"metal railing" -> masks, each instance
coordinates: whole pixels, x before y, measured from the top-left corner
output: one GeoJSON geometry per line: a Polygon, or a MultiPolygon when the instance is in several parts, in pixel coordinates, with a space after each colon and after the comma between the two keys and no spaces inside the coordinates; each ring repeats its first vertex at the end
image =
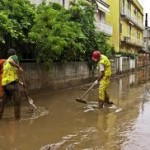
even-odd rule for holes
{"type": "Polygon", "coordinates": [[[143,30],[144,30],[144,25],[142,24],[142,20],[141,20],[136,16],[132,13],[131,12],[130,10],[126,8],[122,8],[121,15],[124,15],[127,19],[131,21],[137,26],[143,30]]]}
{"type": "Polygon", "coordinates": [[[144,47],[144,41],[140,39],[127,35],[121,35],[121,41],[123,41],[130,44],[142,47],[144,47]]]}
{"type": "Polygon", "coordinates": [[[105,23],[99,22],[101,23],[95,23],[96,28],[97,30],[102,32],[107,35],[111,36],[113,33],[113,29],[112,25],[110,25],[105,23]]]}

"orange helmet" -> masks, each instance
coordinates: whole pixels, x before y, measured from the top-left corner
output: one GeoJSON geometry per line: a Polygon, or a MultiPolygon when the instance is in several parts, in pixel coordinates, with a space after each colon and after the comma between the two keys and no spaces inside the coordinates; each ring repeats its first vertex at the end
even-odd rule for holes
{"type": "Polygon", "coordinates": [[[101,53],[100,52],[96,50],[96,51],[93,52],[92,56],[92,60],[96,62],[100,59],[101,53]]]}

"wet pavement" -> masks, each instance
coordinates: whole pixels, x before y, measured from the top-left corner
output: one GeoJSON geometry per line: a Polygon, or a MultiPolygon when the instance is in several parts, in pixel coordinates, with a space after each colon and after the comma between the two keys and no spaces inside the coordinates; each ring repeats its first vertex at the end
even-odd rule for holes
{"type": "Polygon", "coordinates": [[[97,105],[98,91],[97,86],[85,96],[84,100],[87,100],[88,104],[79,103],[74,99],[83,95],[90,86],[90,84],[71,89],[49,92],[38,93],[32,96],[34,103],[38,106],[38,110],[32,112],[29,108],[27,103],[23,101],[21,112],[22,119],[19,121],[14,121],[13,110],[13,106],[7,106],[5,110],[3,118],[0,122],[0,150],[149,150],[150,144],[150,92],[149,69],[144,69],[120,78],[113,78],[111,83],[110,94],[111,100],[115,103],[111,107],[107,106],[100,110],[92,107],[97,105]]]}

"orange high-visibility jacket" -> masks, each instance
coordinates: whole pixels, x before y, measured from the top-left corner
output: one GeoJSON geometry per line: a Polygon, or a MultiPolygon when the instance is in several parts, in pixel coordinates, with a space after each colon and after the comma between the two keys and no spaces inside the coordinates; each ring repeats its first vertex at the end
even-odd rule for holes
{"type": "Polygon", "coordinates": [[[0,97],[4,96],[3,95],[3,92],[1,83],[2,77],[3,65],[5,61],[5,59],[0,59],[0,97]]]}

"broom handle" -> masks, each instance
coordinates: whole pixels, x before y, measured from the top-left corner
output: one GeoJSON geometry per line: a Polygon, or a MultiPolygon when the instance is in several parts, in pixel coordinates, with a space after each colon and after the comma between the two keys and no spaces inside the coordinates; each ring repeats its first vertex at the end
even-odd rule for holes
{"type": "Polygon", "coordinates": [[[21,74],[22,80],[25,85],[23,85],[25,91],[25,95],[28,101],[28,97],[27,88],[25,87],[26,85],[25,79],[23,74],[21,74]]]}
{"type": "Polygon", "coordinates": [[[90,90],[94,87],[94,82],[87,91],[82,95],[80,99],[83,99],[90,90]]]}
{"type": "MultiPolygon", "coordinates": [[[[37,106],[36,106],[31,98],[29,98],[27,90],[27,89],[24,85],[25,95],[27,100],[31,106],[35,109],[37,109],[37,106]]],[[[25,81],[23,73],[22,75],[22,79],[24,84],[25,84],[25,81]]]]}

